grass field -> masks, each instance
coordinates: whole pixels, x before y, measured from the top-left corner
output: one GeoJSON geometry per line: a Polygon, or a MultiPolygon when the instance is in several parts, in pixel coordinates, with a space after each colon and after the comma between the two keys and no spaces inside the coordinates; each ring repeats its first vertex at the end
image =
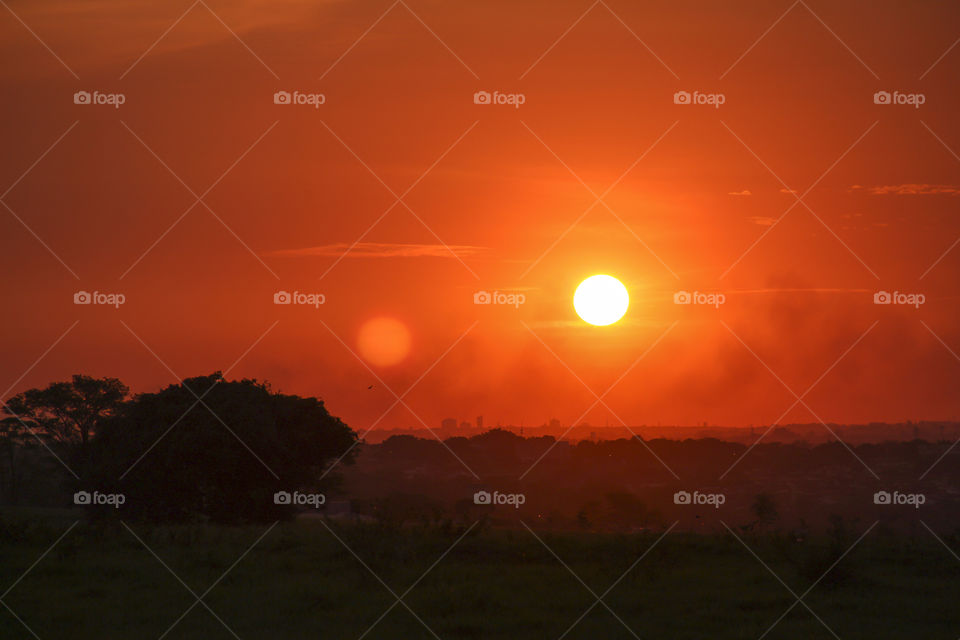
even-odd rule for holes
{"type": "MultiPolygon", "coordinates": [[[[538,532],[460,527],[392,530],[373,525],[298,522],[259,527],[188,526],[151,528],[141,524],[96,526],[80,521],[50,550],[50,546],[76,521],[77,514],[65,512],[53,515],[6,514],[0,522],[0,588],[6,608],[0,608],[0,637],[5,639],[222,638],[260,639],[313,638],[587,638],[758,639],[776,622],[765,638],[914,638],[955,640],[960,634],[960,563],[934,536],[894,537],[877,526],[813,586],[800,605],[772,571],[800,597],[866,529],[800,542],[773,534],[737,538],[726,532],[704,535],[655,532],[628,535],[538,532]]],[[[956,550],[956,536],[942,539],[956,550]]]]}

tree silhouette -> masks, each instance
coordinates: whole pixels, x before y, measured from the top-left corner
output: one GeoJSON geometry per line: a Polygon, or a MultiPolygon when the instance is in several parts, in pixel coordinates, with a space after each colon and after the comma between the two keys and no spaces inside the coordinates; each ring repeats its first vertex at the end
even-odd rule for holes
{"type": "Polygon", "coordinates": [[[62,445],[75,460],[79,461],[81,469],[85,469],[90,441],[103,421],[117,413],[129,394],[129,388],[116,378],[98,378],[76,374],[67,382],[55,382],[42,389],[30,389],[8,400],[3,407],[3,411],[14,418],[22,427],[29,427],[37,436],[53,443],[62,445]]]}
{"type": "Polygon", "coordinates": [[[268,386],[255,380],[226,381],[219,372],[209,376],[192,378],[154,393],[140,394],[126,404],[123,411],[106,422],[94,442],[93,457],[97,471],[97,486],[105,491],[125,493],[124,516],[160,521],[210,519],[223,522],[271,520],[291,515],[294,507],[273,502],[276,491],[329,490],[338,478],[333,474],[324,475],[333,461],[352,462],[357,434],[326,410],[321,400],[271,392],[268,386]]]}
{"type": "Polygon", "coordinates": [[[754,524],[757,528],[766,528],[770,526],[779,519],[779,515],[777,507],[773,497],[767,493],[762,493],[755,496],[754,501],[751,506],[751,512],[756,516],[756,520],[754,524]]]}

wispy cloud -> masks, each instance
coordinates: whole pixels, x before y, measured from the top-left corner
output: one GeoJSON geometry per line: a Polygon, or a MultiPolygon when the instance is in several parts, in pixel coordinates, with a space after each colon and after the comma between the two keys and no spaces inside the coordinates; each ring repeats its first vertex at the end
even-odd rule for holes
{"type": "Polygon", "coordinates": [[[960,194],[960,187],[951,185],[937,184],[926,184],[906,183],[908,184],[888,185],[869,187],[863,187],[859,185],[854,185],[850,188],[854,191],[863,190],[873,195],[933,195],[937,194],[956,195],[960,194]]]}
{"type": "Polygon", "coordinates": [[[769,287],[767,288],[729,290],[724,293],[737,294],[763,294],[786,293],[838,293],[842,294],[851,293],[864,293],[871,292],[874,290],[862,288],[834,288],[814,287],[810,288],[792,287],[769,287]]]}
{"type": "Polygon", "coordinates": [[[751,191],[747,190],[741,190],[743,191],[732,192],[728,192],[728,195],[737,196],[748,196],[752,195],[751,191]]]}
{"type": "Polygon", "coordinates": [[[762,226],[771,226],[775,223],[777,219],[772,217],[764,216],[751,216],[750,221],[755,224],[762,226]]]}
{"type": "Polygon", "coordinates": [[[276,250],[266,253],[267,256],[280,257],[336,257],[344,254],[348,257],[359,258],[397,258],[428,257],[449,258],[471,256],[486,252],[487,248],[467,245],[384,243],[368,243],[362,242],[355,245],[340,243],[301,248],[276,250]]]}

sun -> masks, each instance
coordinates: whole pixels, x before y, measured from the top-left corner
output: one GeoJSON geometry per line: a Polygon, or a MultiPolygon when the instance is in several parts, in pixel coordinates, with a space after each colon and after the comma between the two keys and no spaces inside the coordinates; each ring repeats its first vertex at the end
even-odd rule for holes
{"type": "Polygon", "coordinates": [[[609,275],[594,275],[582,281],[575,291],[573,302],[576,312],[585,322],[597,326],[605,326],[616,322],[622,318],[626,312],[629,305],[629,294],[623,284],[617,279],[609,275]]]}

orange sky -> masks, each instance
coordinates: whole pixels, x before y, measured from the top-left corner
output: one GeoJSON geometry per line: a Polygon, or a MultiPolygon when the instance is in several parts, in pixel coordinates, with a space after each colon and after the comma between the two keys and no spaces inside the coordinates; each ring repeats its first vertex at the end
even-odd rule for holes
{"type": "Polygon", "coordinates": [[[945,254],[960,235],[960,147],[958,9],[945,3],[712,2],[483,2],[324,2],[13,1],[0,8],[0,125],[5,143],[0,165],[3,313],[0,386],[12,393],[78,372],[121,377],[139,392],[217,369],[270,380],[276,389],[321,397],[354,428],[437,425],[444,416],[539,425],[551,417],[602,424],[731,424],[960,418],[958,297],[959,247],[945,254]],[[616,275],[630,289],[631,307],[622,321],[606,329],[586,326],[570,304],[577,283],[596,272],[616,275]],[[398,320],[409,330],[410,354],[393,366],[361,362],[358,337],[364,323],[379,316],[398,320]],[[523,306],[473,304],[477,290],[523,292],[523,306]],[[73,304],[77,290],[123,293],[122,307],[73,304]],[[673,304],[679,290],[724,293],[722,307],[673,304]],[[273,304],[277,290],[322,293],[321,307],[273,304]],[[924,294],[922,306],[872,304],[878,290],[924,294]],[[322,106],[273,104],[274,91],[324,94],[322,106]],[[124,94],[122,106],[73,104],[76,91],[124,94]],[[724,95],[721,107],[673,103],[677,91],[724,95]],[[523,105],[473,104],[477,91],[523,94],[523,105]],[[923,95],[923,105],[874,104],[877,91],[923,95]]]}

